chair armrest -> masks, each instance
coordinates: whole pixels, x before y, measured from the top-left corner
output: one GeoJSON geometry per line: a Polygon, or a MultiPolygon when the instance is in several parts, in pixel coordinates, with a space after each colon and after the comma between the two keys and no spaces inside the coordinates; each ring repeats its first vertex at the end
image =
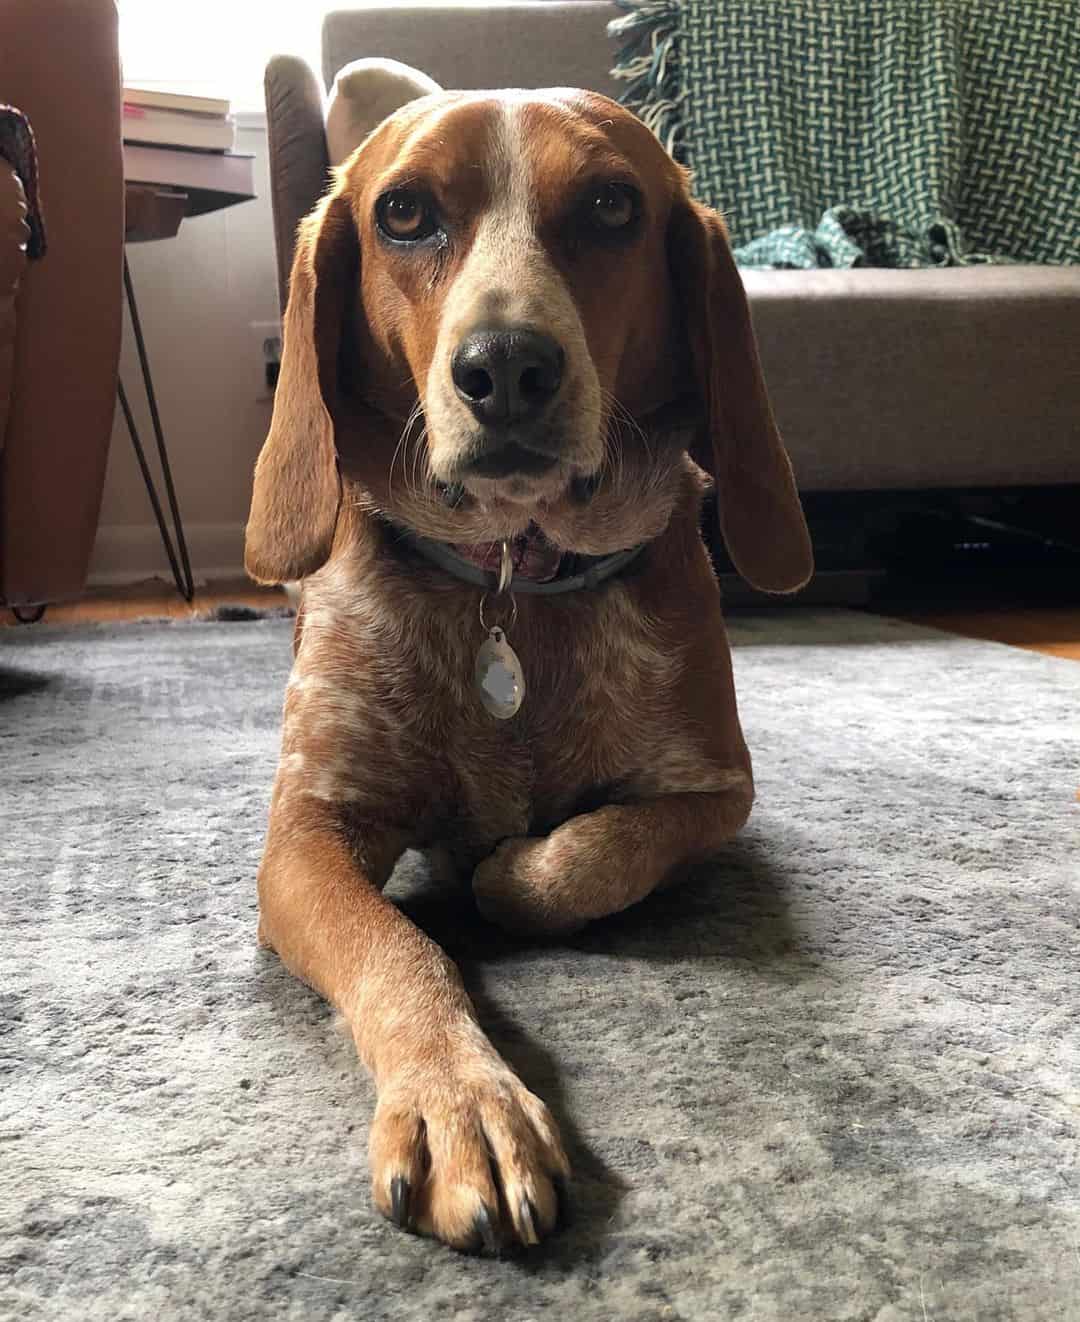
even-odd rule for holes
{"type": "Polygon", "coordinates": [[[16,325],[16,296],[21,276],[27,261],[26,253],[29,231],[26,221],[27,208],[23,186],[17,173],[5,161],[0,161],[0,452],[3,451],[13,379],[13,367],[16,325]]]}
{"type": "Polygon", "coordinates": [[[297,226],[322,195],[330,181],[322,97],[316,77],[303,60],[290,56],[276,56],[267,65],[264,84],[267,120],[271,202],[276,246],[280,305],[285,308],[297,226]]]}
{"type": "Polygon", "coordinates": [[[66,599],[81,592],[97,527],[115,404],[121,331],[124,207],[117,7],[113,0],[8,0],[1,6],[0,83],[4,98],[27,115],[36,138],[41,202],[48,234],[47,256],[29,265],[19,284],[14,375],[0,481],[0,600],[21,605],[66,599]]]}

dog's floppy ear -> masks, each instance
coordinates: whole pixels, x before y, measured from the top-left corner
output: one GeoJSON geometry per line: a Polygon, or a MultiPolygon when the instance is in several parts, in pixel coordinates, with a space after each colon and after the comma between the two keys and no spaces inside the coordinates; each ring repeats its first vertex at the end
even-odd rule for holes
{"type": "Polygon", "coordinates": [[[341,497],[331,412],[336,388],[338,361],[347,308],[358,290],[360,247],[348,196],[336,186],[300,225],[284,322],[282,358],[270,429],[256,465],[252,502],[246,531],[245,566],[249,575],[260,582],[277,583],[310,575],[329,558],[341,497]]]}
{"type": "Polygon", "coordinates": [[[690,199],[676,201],[668,228],[668,259],[686,322],[686,335],[705,418],[693,456],[716,480],[719,517],[726,547],[740,575],[754,587],[773,592],[791,592],[803,586],[814,570],[811,543],[788,459],[767,397],[746,297],[720,215],[690,199]]]}

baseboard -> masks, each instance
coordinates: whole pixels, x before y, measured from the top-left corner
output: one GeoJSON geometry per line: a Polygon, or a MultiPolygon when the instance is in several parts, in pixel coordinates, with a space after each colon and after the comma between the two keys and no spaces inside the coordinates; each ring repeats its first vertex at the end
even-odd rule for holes
{"type": "MultiPolygon", "coordinates": [[[[155,577],[171,578],[171,570],[156,524],[142,525],[104,525],[99,527],[89,569],[88,586],[118,586],[155,577]]],[[[185,533],[195,581],[243,577],[244,523],[229,524],[185,524],[185,533]]]]}

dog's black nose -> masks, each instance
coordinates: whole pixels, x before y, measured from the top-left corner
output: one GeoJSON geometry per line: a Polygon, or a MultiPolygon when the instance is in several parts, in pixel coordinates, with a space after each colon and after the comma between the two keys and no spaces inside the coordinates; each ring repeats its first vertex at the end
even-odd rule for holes
{"type": "Polygon", "coordinates": [[[451,360],[451,374],[458,395],[469,407],[478,420],[487,425],[527,422],[536,418],[557,394],[563,380],[564,352],[557,342],[547,335],[526,328],[503,328],[475,330],[461,342],[451,360]]]}

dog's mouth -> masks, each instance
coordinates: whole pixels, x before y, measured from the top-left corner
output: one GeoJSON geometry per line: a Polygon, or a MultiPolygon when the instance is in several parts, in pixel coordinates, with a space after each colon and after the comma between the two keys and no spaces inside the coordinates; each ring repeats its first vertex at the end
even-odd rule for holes
{"type": "Polygon", "coordinates": [[[442,399],[429,400],[426,412],[429,471],[443,504],[449,508],[499,512],[495,522],[501,528],[505,522],[501,515],[515,509],[519,530],[540,510],[571,500],[591,498],[598,484],[591,476],[604,462],[603,432],[571,399],[563,399],[534,418],[465,423],[459,408],[447,413],[442,399]]]}
{"type": "MultiPolygon", "coordinates": [[[[524,530],[512,538],[506,539],[514,576],[541,583],[553,581],[562,571],[567,554],[552,542],[536,524],[531,522],[524,530]]],[[[498,576],[502,563],[503,541],[475,544],[454,544],[454,550],[465,559],[484,570],[498,576]]]]}
{"type": "MultiPolygon", "coordinates": [[[[504,478],[494,476],[471,481],[433,482],[435,493],[444,507],[449,510],[482,509],[510,505],[518,506],[530,504],[540,505],[551,504],[554,498],[565,497],[575,506],[587,506],[593,500],[601,486],[602,478],[600,473],[572,473],[568,478],[562,477],[554,490],[538,490],[538,484],[527,475],[516,473],[504,478]]],[[[550,473],[550,465],[541,472],[550,473]]]]}
{"type": "Polygon", "coordinates": [[[484,478],[497,479],[538,476],[550,472],[559,462],[557,455],[514,442],[510,442],[497,448],[483,451],[465,465],[463,476],[467,478],[484,478]]]}

